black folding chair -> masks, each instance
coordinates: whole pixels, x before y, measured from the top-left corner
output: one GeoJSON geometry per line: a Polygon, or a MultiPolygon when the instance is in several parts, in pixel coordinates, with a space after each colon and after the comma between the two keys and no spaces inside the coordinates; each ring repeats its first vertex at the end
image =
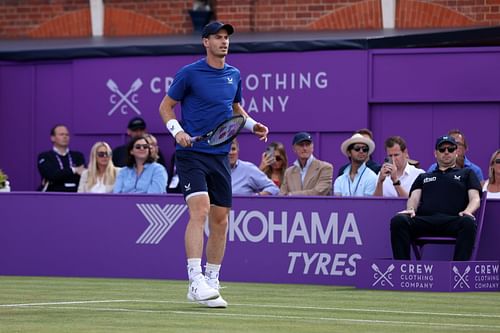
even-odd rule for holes
{"type": "MultiPolygon", "coordinates": [[[[424,246],[428,244],[444,244],[451,245],[456,244],[456,237],[436,237],[426,236],[424,237],[418,237],[412,241],[412,246],[415,257],[418,261],[422,259],[423,251],[424,246]]],[[[479,208],[475,214],[477,226],[475,239],[474,244],[473,252],[471,256],[470,260],[476,260],[477,256],[482,229],[483,221],[485,213],[487,193],[483,191],[479,208]]]]}

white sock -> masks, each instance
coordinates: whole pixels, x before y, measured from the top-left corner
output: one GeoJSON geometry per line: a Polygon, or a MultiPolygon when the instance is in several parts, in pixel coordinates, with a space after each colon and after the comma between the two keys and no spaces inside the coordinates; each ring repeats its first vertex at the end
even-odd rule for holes
{"type": "Polygon", "coordinates": [[[214,279],[218,280],[219,276],[219,270],[220,272],[221,265],[219,265],[207,263],[205,267],[205,276],[210,279],[214,279]]]}
{"type": "Polygon", "coordinates": [[[187,267],[189,280],[193,280],[202,276],[201,259],[202,258],[188,258],[187,261],[187,267]]]}

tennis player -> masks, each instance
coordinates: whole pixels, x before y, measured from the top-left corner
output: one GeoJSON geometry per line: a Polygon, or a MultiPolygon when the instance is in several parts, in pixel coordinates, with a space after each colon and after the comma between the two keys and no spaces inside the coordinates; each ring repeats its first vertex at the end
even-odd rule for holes
{"type": "Polygon", "coordinates": [[[235,31],[231,25],[218,22],[211,22],[205,26],[202,32],[202,43],[206,50],[206,57],[184,67],[179,70],[160,106],[160,114],[169,131],[175,139],[177,144],[176,149],[177,169],[183,194],[188,206],[190,217],[185,234],[185,243],[189,281],[187,298],[209,307],[227,307],[227,303],[220,295],[219,273],[225,249],[229,210],[232,204],[231,175],[228,155],[230,143],[217,147],[211,146],[205,141],[193,143],[191,137],[206,134],[234,114],[246,117],[245,128],[253,132],[262,140],[267,141],[268,128],[249,117],[241,105],[241,80],[239,70],[225,62],[229,47],[229,36],[235,31]],[[206,246],[206,257],[207,261],[204,275],[201,267],[204,241],[204,226],[208,216],[209,234],[206,246]],[[181,124],[176,119],[174,107],[181,102],[181,124]]]}

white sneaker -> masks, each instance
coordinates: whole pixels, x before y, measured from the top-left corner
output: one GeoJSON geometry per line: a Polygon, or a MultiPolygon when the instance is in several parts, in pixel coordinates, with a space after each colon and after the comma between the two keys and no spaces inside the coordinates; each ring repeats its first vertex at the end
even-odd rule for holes
{"type": "Polygon", "coordinates": [[[200,276],[190,282],[187,295],[188,300],[195,301],[204,301],[216,299],[220,297],[219,291],[209,286],[204,276],[200,274],[200,276]]]}
{"type": "Polygon", "coordinates": [[[190,293],[188,293],[188,300],[192,301],[205,306],[212,308],[226,308],[228,304],[224,299],[220,296],[214,299],[206,300],[196,300],[192,298],[190,293]]]}

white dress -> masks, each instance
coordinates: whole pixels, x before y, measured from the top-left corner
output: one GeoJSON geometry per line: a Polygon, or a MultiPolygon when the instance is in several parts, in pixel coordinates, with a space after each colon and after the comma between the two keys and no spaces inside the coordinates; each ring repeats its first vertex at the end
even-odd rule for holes
{"type": "Polygon", "coordinates": [[[486,191],[488,192],[487,193],[487,198],[490,199],[500,199],[500,192],[492,192],[487,191],[487,190],[487,189],[489,182],[490,181],[486,180],[483,186],[483,191],[486,191]]]}

